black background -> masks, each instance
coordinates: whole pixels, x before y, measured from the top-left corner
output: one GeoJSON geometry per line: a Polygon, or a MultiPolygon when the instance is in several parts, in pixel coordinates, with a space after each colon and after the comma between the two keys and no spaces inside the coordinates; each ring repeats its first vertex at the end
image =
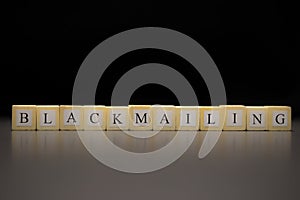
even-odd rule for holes
{"type": "MultiPolygon", "coordinates": [[[[101,42],[109,37],[122,31],[139,27],[152,26],[170,28],[181,32],[191,37],[200,43],[210,55],[218,67],[224,80],[227,94],[228,104],[261,105],[292,105],[294,115],[298,115],[300,98],[298,87],[300,82],[296,71],[299,66],[299,31],[296,30],[299,25],[296,6],[285,1],[257,2],[259,3],[239,1],[235,2],[221,1],[208,1],[193,3],[185,1],[180,2],[128,1],[114,1],[93,3],[89,2],[65,2],[23,1],[16,5],[12,16],[7,18],[7,34],[4,38],[3,48],[5,53],[1,69],[1,87],[0,110],[1,114],[10,115],[12,104],[71,104],[73,84],[78,70],[81,64],[90,51],[101,42]]],[[[154,62],[164,63],[178,70],[189,80],[197,93],[200,105],[210,105],[209,96],[205,84],[202,79],[185,60],[168,52],[148,49],[129,53],[121,57],[111,64],[99,83],[96,99],[97,104],[110,105],[110,94],[114,85],[121,76],[131,68],[143,63],[154,62]]],[[[178,104],[177,99],[171,91],[164,87],[156,85],[148,85],[140,88],[132,95],[131,104],[178,104]]]]}

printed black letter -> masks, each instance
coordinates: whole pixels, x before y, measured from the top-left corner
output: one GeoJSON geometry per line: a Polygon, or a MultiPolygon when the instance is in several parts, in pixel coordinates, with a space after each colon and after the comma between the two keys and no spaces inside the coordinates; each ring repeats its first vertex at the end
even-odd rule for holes
{"type": "Polygon", "coordinates": [[[20,119],[20,123],[28,123],[29,119],[28,118],[28,113],[20,113],[21,117],[20,119]]]}

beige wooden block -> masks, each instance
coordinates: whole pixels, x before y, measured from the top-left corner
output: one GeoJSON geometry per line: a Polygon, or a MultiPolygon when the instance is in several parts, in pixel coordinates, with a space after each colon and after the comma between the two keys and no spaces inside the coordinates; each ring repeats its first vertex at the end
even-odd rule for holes
{"type": "Polygon", "coordinates": [[[176,123],[175,118],[176,120],[176,111],[175,106],[171,105],[152,105],[151,108],[153,122],[153,130],[175,130],[176,123]]]}
{"type": "Polygon", "coordinates": [[[201,106],[199,107],[200,111],[200,130],[222,130],[224,126],[224,117],[225,119],[224,112],[225,108],[220,106],[201,106]]]}
{"type": "Polygon", "coordinates": [[[59,106],[57,105],[40,105],[36,107],[37,113],[37,130],[59,130],[59,106]]]}
{"type": "Polygon", "coordinates": [[[246,130],[246,123],[247,125],[246,116],[246,107],[242,105],[224,105],[225,109],[225,121],[224,125],[223,130],[246,130]]]}
{"type": "Polygon", "coordinates": [[[292,124],[291,115],[291,107],[287,106],[266,106],[266,107],[268,111],[268,120],[267,118],[268,124],[268,130],[291,130],[291,122],[292,124]]]}
{"type": "Polygon", "coordinates": [[[200,114],[199,107],[197,106],[176,106],[176,130],[199,130],[199,126],[200,122],[199,117],[200,119],[200,114]]]}
{"type": "Polygon", "coordinates": [[[112,107],[107,107],[107,130],[129,130],[129,111],[127,106],[110,106],[112,107]]]}
{"type": "Polygon", "coordinates": [[[61,105],[60,108],[60,130],[83,130],[84,126],[84,113],[83,106],[67,105],[61,105]]]}
{"type": "Polygon", "coordinates": [[[246,106],[247,112],[247,130],[267,130],[267,117],[268,119],[267,112],[267,108],[263,106],[246,106]]]}
{"type": "Polygon", "coordinates": [[[106,130],[106,108],[105,106],[97,105],[87,105],[83,107],[84,111],[84,130],[106,130]]]}
{"type": "Polygon", "coordinates": [[[12,130],[36,130],[36,105],[13,105],[12,108],[12,130]]]}
{"type": "Polygon", "coordinates": [[[151,110],[151,106],[149,105],[129,105],[129,129],[132,130],[152,130],[152,121],[151,110]]]}

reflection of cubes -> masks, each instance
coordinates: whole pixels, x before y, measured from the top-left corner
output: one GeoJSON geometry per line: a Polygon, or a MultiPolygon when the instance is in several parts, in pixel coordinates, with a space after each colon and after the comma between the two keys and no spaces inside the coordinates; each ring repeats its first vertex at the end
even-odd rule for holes
{"type": "Polygon", "coordinates": [[[262,106],[248,106],[246,107],[247,111],[247,130],[267,130],[267,111],[266,107],[262,106]]]}
{"type": "Polygon", "coordinates": [[[130,121],[129,129],[132,130],[152,130],[152,121],[151,110],[151,106],[149,105],[129,105],[129,123],[130,121]]]}
{"type": "Polygon", "coordinates": [[[83,130],[84,124],[84,119],[83,121],[84,115],[83,107],[81,106],[63,105],[61,105],[60,108],[60,129],[63,130],[83,130]]]}
{"type": "Polygon", "coordinates": [[[175,126],[176,122],[175,121],[176,114],[175,110],[175,106],[169,105],[153,105],[151,108],[152,113],[153,125],[153,130],[175,130],[175,126]]]}
{"type": "Polygon", "coordinates": [[[242,105],[227,105],[223,106],[225,107],[225,121],[224,125],[223,130],[246,130],[246,107],[242,105]]]}
{"type": "Polygon", "coordinates": [[[177,106],[176,109],[176,130],[199,130],[199,115],[200,115],[198,106],[177,106]]]}
{"type": "Polygon", "coordinates": [[[200,111],[200,130],[222,130],[224,125],[224,107],[220,106],[201,106],[199,107],[200,111]]]}
{"type": "Polygon", "coordinates": [[[106,107],[104,106],[99,106],[92,105],[88,106],[85,106],[83,107],[84,111],[84,130],[105,130],[106,128],[106,107]]]}
{"type": "Polygon", "coordinates": [[[107,130],[128,130],[129,128],[129,118],[128,107],[126,106],[115,106],[111,107],[107,107],[107,130]]]}
{"type": "Polygon", "coordinates": [[[35,130],[36,128],[36,106],[34,105],[13,105],[12,108],[12,130],[35,130]]]}
{"type": "Polygon", "coordinates": [[[268,130],[291,130],[291,107],[287,106],[266,106],[266,107],[268,111],[268,120],[267,118],[268,124],[268,130]]]}
{"type": "Polygon", "coordinates": [[[37,117],[37,130],[59,130],[59,106],[57,105],[50,105],[44,106],[41,105],[36,107],[37,117]]]}

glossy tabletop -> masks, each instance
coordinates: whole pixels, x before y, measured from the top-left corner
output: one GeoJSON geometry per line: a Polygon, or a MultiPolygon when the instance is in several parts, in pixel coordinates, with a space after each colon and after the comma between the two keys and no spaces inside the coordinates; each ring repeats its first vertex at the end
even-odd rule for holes
{"type": "MultiPolygon", "coordinates": [[[[198,154],[208,132],[198,131],[191,145],[181,157],[169,165],[159,170],[147,173],[126,173],[111,168],[103,164],[92,155],[83,144],[80,138],[80,133],[89,138],[89,132],[63,131],[11,131],[11,123],[9,118],[0,118],[0,199],[31,199],[73,199],[128,199],[132,200],[139,199],[149,200],[158,199],[224,199],[247,199],[280,200],[284,199],[295,200],[300,198],[300,120],[293,119],[293,131],[223,131],[220,135],[217,142],[208,155],[200,159],[198,154]]],[[[170,143],[177,133],[173,131],[163,131],[149,138],[135,138],[118,130],[104,133],[113,144],[127,151],[139,153],[151,152],[159,149],[170,143]]],[[[176,145],[183,145],[188,141],[183,139],[176,145]]],[[[183,133],[189,135],[188,131],[183,133]]]]}

